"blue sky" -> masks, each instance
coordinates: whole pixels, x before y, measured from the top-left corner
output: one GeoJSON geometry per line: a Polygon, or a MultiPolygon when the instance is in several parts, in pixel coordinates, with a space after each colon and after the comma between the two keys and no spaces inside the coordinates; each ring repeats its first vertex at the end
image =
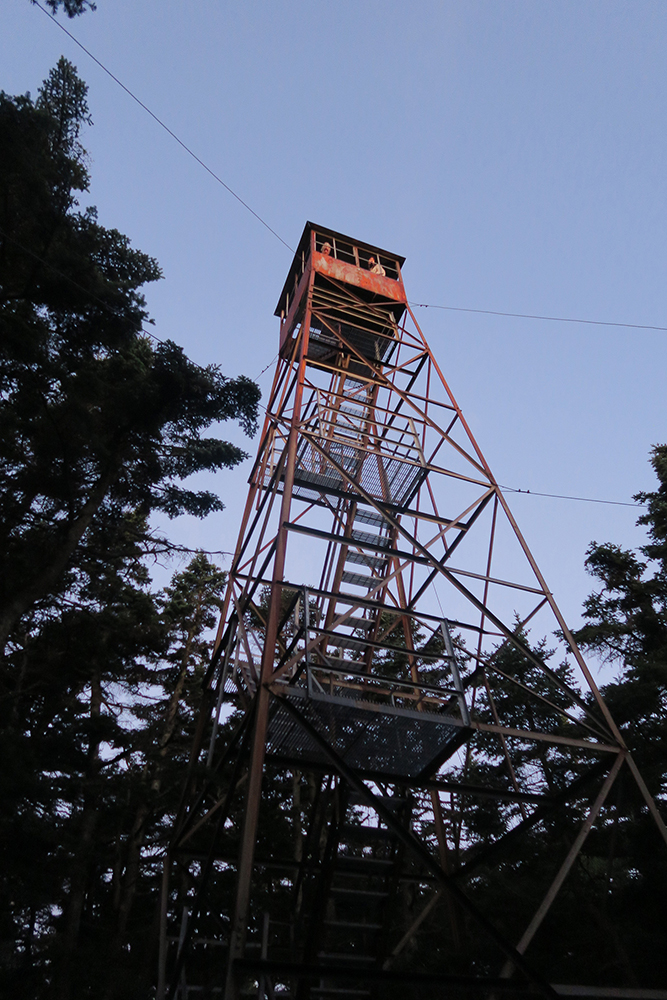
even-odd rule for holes
{"type": "MultiPolygon", "coordinates": [[[[63,23],[293,246],[307,218],[406,255],[404,278],[410,300],[424,303],[666,326],[667,200],[666,194],[667,6],[663,2],[460,0],[438,2],[258,0],[254,3],[168,0],[98,0],[98,11],[63,23]]],[[[102,223],[118,228],[161,262],[166,279],[146,292],[157,336],[177,340],[198,363],[218,362],[226,373],[256,375],[276,354],[278,329],[272,313],[290,261],[290,253],[171,139],[39,10],[25,0],[4,0],[0,20],[0,86],[9,93],[35,91],[61,53],[73,61],[86,81],[95,125],[83,139],[91,155],[92,189],[86,202],[97,204],[102,223]]],[[[420,308],[417,317],[500,483],[550,493],[624,500],[655,483],[647,461],[650,445],[665,440],[666,333],[504,318],[420,308]]],[[[510,495],[512,508],[568,620],[577,625],[582,600],[592,587],[582,565],[590,539],[636,545],[643,539],[632,508],[510,495]]],[[[248,467],[217,479],[227,510],[203,523],[185,520],[174,529],[184,544],[228,551],[234,544],[248,467]]]]}

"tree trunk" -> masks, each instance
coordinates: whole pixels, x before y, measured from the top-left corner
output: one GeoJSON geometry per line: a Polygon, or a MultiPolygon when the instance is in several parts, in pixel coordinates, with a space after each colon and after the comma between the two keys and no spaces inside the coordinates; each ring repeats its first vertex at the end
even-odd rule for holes
{"type": "Polygon", "coordinates": [[[64,920],[64,930],[62,934],[60,967],[56,982],[56,994],[59,1000],[68,1000],[77,992],[72,989],[72,977],[75,964],[74,959],[78,947],[82,916],[89,887],[89,877],[96,830],[99,817],[97,784],[100,770],[99,739],[97,735],[95,723],[100,717],[102,701],[102,690],[99,669],[95,668],[91,680],[90,716],[93,726],[89,748],[88,763],[84,779],[84,793],[78,840],[71,865],[70,889],[65,907],[64,920]]]}

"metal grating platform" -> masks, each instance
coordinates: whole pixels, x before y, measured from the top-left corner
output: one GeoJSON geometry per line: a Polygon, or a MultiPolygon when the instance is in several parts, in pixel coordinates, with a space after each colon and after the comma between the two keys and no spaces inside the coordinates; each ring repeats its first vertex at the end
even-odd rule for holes
{"type": "Polygon", "coordinates": [[[328,759],[280,702],[284,698],[289,700],[312,726],[316,728],[348,766],[395,775],[415,776],[421,774],[451,755],[467,739],[467,731],[452,720],[432,714],[401,710],[390,711],[373,706],[315,694],[309,698],[304,690],[292,687],[275,700],[267,741],[267,752],[290,756],[313,763],[328,763],[328,759]]]}
{"type": "MultiPolygon", "coordinates": [[[[342,467],[349,476],[357,481],[363,490],[375,498],[398,507],[407,506],[429,471],[421,465],[334,441],[329,443],[328,448],[334,461],[342,467]]],[[[356,495],[355,485],[347,482],[333,465],[329,464],[313,446],[305,446],[298,457],[294,475],[295,490],[300,496],[303,489],[334,495],[356,495]]]]}

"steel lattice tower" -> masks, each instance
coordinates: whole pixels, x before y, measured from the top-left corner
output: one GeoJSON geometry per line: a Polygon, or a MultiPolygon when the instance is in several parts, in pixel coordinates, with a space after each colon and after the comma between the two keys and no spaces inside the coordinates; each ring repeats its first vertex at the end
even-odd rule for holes
{"type": "Polygon", "coordinates": [[[666,841],[667,830],[496,482],[408,305],[401,272],[404,258],[308,222],[279,300],[280,352],[233,562],[186,785],[164,876],[159,996],[295,998],[556,996],[558,992],[531,966],[528,950],[595,822],[604,821],[619,773],[630,774],[666,841]],[[481,913],[475,901],[475,878],[521,841],[521,836],[562,809],[578,810],[579,834],[569,847],[555,844],[551,885],[521,936],[513,931],[510,909],[481,913]],[[489,802],[504,809],[510,831],[478,850],[469,816],[489,802]],[[558,633],[572,672],[557,671],[527,641],[527,625],[538,636],[558,633]],[[568,779],[555,789],[548,782],[548,761],[568,753],[568,779]],[[512,673],[500,655],[510,650],[525,671],[512,673]],[[428,927],[439,912],[438,942],[429,944],[428,927]],[[522,722],[517,724],[512,696],[522,701],[522,722]]]}

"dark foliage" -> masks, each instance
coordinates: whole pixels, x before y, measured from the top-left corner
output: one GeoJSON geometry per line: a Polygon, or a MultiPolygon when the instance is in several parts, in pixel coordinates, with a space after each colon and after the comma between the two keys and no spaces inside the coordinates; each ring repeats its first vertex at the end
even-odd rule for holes
{"type": "MultiPolygon", "coordinates": [[[[62,8],[70,19],[83,13],[87,10],[96,10],[96,4],[91,0],[45,0],[46,5],[54,15],[62,8]]],[[[31,0],[34,4],[35,0],[31,0]]]]}
{"type": "Polygon", "coordinates": [[[25,614],[66,582],[65,572],[94,518],[122,518],[139,511],[144,519],[154,511],[202,516],[223,506],[217,494],[186,489],[180,482],[194,473],[234,466],[246,456],[236,445],[201,435],[214,422],[236,418],[247,433],[255,428],[258,388],[244,376],[230,381],[215,367],[199,368],[173,343],[153,345],[141,326],[148,319],[140,286],[161,277],[156,261],[132,248],[127,237],[99,225],[94,209],[79,212],[75,194],[87,190],[88,176],[79,132],[89,119],[85,87],[70,64],[63,58],[40,90],[39,99],[0,97],[0,141],[5,152],[0,169],[0,320],[3,336],[0,358],[0,487],[3,497],[0,525],[2,539],[0,641],[2,646],[25,614]]]}
{"type": "Polygon", "coordinates": [[[171,549],[148,522],[152,513],[204,515],[223,506],[216,493],[188,488],[188,476],[233,467],[246,456],[238,446],[205,434],[218,421],[236,420],[247,434],[255,430],[259,390],[248,378],[227,379],[215,366],[197,367],[175,343],[156,343],[143,331],[148,320],[141,286],[162,277],[158,264],[117,231],[101,225],[93,208],[81,209],[77,201],[90,183],[81,131],[90,121],[85,86],[70,63],[61,58],[35,99],[0,94],[0,503],[0,796],[0,841],[4,857],[0,911],[0,992],[18,997],[148,996],[150,987],[159,850],[175,808],[204,666],[210,653],[208,636],[218,608],[225,575],[200,554],[164,593],[152,593],[145,557],[171,549]]]}

